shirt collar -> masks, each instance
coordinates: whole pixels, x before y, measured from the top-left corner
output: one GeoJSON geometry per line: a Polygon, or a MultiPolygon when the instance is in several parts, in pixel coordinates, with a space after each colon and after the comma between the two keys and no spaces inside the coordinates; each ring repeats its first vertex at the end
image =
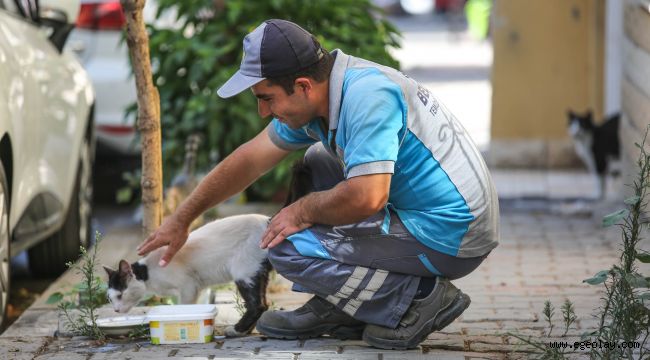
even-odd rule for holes
{"type": "Polygon", "coordinates": [[[335,59],[334,64],[330,75],[329,84],[329,131],[337,129],[339,118],[340,109],[342,97],[342,91],[345,74],[350,60],[350,56],[344,53],[339,48],[331,52],[335,59]]]}

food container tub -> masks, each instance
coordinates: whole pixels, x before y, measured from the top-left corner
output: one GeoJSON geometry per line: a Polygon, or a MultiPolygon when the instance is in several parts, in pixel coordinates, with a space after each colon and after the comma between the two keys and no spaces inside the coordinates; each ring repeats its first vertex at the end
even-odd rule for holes
{"type": "Polygon", "coordinates": [[[153,307],[147,314],[147,318],[149,322],[151,342],[153,344],[173,344],[196,343],[207,343],[212,341],[214,328],[214,319],[217,314],[217,309],[215,305],[195,304],[197,305],[163,305],[153,307]]]}

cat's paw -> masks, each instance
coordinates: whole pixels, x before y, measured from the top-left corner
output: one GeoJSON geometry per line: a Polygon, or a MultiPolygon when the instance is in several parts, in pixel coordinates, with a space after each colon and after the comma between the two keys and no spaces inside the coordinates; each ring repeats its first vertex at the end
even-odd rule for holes
{"type": "Polygon", "coordinates": [[[224,331],[224,335],[227,337],[240,337],[248,335],[247,333],[239,332],[237,331],[233,325],[230,325],[226,327],[224,331]]]}

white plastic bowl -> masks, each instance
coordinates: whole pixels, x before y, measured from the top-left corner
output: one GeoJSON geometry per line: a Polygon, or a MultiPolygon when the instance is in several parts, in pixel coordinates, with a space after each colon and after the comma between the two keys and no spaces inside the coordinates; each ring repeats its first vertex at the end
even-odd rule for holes
{"type": "Polygon", "coordinates": [[[126,316],[122,316],[97,319],[96,323],[100,329],[107,335],[117,336],[122,335],[128,335],[129,332],[135,330],[140,326],[148,326],[148,321],[145,315],[130,315],[126,316]]]}

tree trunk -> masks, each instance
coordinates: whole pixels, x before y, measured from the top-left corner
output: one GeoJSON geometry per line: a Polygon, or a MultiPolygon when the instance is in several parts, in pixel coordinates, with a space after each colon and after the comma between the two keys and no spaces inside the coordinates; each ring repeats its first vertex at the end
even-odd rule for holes
{"type": "Polygon", "coordinates": [[[153,83],[150,60],[149,45],[149,40],[143,20],[143,10],[146,0],[121,0],[121,4],[126,16],[127,26],[127,42],[136,82],[137,92],[138,115],[137,126],[140,132],[142,148],[142,178],[141,182],[142,192],[143,218],[143,234],[145,238],[160,226],[162,218],[162,166],[160,112],[160,101],[158,92],[153,83]]]}

